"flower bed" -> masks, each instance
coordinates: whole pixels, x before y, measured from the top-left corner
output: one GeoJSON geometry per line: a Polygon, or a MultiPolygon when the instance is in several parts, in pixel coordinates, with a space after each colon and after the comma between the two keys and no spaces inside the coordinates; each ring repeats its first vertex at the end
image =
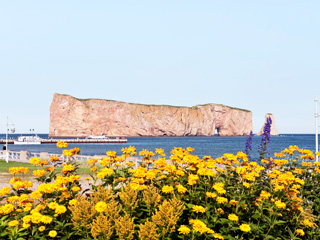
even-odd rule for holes
{"type": "MultiPolygon", "coordinates": [[[[165,156],[162,149],[157,149],[153,152],[144,150],[139,153],[142,163],[135,169],[136,162],[130,161],[130,157],[136,155],[135,147],[124,148],[120,157],[114,152],[108,152],[103,160],[90,159],[91,173],[89,189],[83,189],[79,183],[80,177],[77,173],[78,165],[72,161],[72,155],[80,153],[79,149],[63,150],[64,154],[69,157],[69,161],[65,163],[61,173],[57,174],[52,166],[48,167],[48,162],[33,158],[30,162],[38,167],[33,173],[40,185],[36,191],[31,191],[32,181],[24,181],[22,176],[30,170],[23,167],[9,169],[12,175],[11,186],[0,189],[0,239],[181,239],[320,239],[319,221],[320,201],[320,163],[314,162],[315,156],[311,151],[300,149],[296,146],[291,146],[271,158],[261,158],[259,163],[248,160],[248,155],[240,151],[237,155],[227,154],[213,160],[209,155],[202,158],[192,154],[193,149],[174,148],[170,156],[165,156]]],[[[60,148],[67,145],[59,143],[60,148]]],[[[59,160],[51,158],[52,163],[59,160]]]]}

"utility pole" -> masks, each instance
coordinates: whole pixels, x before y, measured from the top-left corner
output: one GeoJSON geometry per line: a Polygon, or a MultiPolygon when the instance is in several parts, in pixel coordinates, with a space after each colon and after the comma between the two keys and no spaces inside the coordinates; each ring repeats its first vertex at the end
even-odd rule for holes
{"type": "MultiPolygon", "coordinates": [[[[319,116],[318,111],[318,100],[316,95],[315,98],[315,116],[314,114],[315,118],[315,144],[316,148],[315,151],[318,152],[319,152],[318,145],[318,119],[319,116]]],[[[318,162],[318,157],[316,154],[316,162],[318,162]]]]}

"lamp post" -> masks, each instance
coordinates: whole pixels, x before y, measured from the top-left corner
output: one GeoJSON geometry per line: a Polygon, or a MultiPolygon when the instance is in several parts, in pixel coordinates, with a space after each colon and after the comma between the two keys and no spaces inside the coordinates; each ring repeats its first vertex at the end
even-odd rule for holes
{"type": "MultiPolygon", "coordinates": [[[[314,113],[315,119],[315,144],[316,148],[315,151],[318,152],[319,152],[318,145],[318,118],[320,115],[319,113],[318,115],[318,100],[316,95],[315,97],[315,115],[314,113]]],[[[316,162],[318,162],[318,157],[316,154],[316,162]]]]}
{"type": "Polygon", "coordinates": [[[7,164],[9,160],[7,159],[9,158],[8,153],[8,115],[7,117],[6,132],[6,162],[7,164]]]}
{"type": "MultiPolygon", "coordinates": [[[[15,124],[9,124],[8,121],[8,115],[7,117],[6,132],[6,161],[8,164],[9,160],[8,145],[8,137],[9,125],[15,126],[13,125],[15,124]]],[[[14,128],[10,130],[13,132],[16,130],[14,128]]]]}

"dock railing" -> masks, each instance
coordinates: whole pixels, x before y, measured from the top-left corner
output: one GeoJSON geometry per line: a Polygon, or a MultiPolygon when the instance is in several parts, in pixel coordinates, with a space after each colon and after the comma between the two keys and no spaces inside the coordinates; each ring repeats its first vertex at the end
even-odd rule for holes
{"type": "MultiPolygon", "coordinates": [[[[67,161],[67,157],[61,154],[56,154],[45,152],[36,153],[25,151],[11,151],[1,150],[0,153],[0,159],[6,159],[6,155],[8,152],[8,159],[9,161],[22,162],[30,162],[30,158],[36,157],[40,159],[41,160],[49,160],[51,156],[55,156],[60,158],[60,160],[62,160],[67,161]]],[[[97,156],[96,156],[75,155],[73,157],[77,162],[82,163],[89,162],[87,161],[91,158],[97,158],[97,156]]],[[[102,159],[102,156],[99,157],[102,159]]]]}
{"type": "MultiPolygon", "coordinates": [[[[51,156],[54,156],[59,158],[61,162],[67,162],[68,158],[65,156],[61,154],[55,154],[46,152],[34,153],[26,151],[12,151],[0,150],[0,159],[6,160],[6,154],[8,151],[8,158],[9,162],[11,161],[29,163],[31,158],[36,157],[40,159],[41,160],[49,160],[51,156]]],[[[88,160],[91,159],[98,159],[98,162],[99,161],[106,157],[106,155],[96,155],[92,156],[80,155],[74,155],[73,157],[73,161],[75,161],[84,167],[88,167],[88,160]]],[[[125,161],[120,164],[123,165],[128,161],[134,162],[135,164],[134,168],[136,168],[141,164],[141,160],[138,159],[138,157],[130,157],[125,160],[125,161]]]]}

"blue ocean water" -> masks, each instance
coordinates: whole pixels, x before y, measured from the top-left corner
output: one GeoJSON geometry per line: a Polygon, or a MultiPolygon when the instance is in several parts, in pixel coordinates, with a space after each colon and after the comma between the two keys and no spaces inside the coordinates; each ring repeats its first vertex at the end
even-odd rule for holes
{"type": "MultiPolygon", "coordinates": [[[[247,137],[225,137],[215,136],[213,137],[128,137],[128,142],[124,144],[115,143],[101,144],[69,144],[68,149],[76,147],[80,148],[81,152],[80,155],[104,155],[108,151],[115,151],[119,154],[121,154],[121,149],[125,147],[132,146],[136,147],[138,152],[144,149],[147,149],[153,151],[157,148],[163,148],[167,156],[170,156],[171,150],[175,147],[180,147],[184,148],[191,147],[195,149],[193,153],[201,157],[208,155],[214,158],[222,156],[225,153],[230,153],[235,154],[239,151],[244,151],[247,137]]],[[[279,152],[291,145],[297,145],[299,148],[308,149],[315,151],[315,134],[282,134],[279,136],[271,137],[269,148],[272,157],[274,152],[279,152]]],[[[57,148],[55,144],[29,145],[15,145],[11,144],[7,146],[9,150],[16,151],[42,152],[57,153],[61,153],[61,149],[57,148]]],[[[261,142],[261,136],[254,136],[253,139],[251,155],[252,159],[258,159],[259,157],[258,149],[261,142]]],[[[21,134],[10,134],[9,137],[15,139],[21,134]]],[[[48,138],[48,134],[39,134],[40,137],[44,138],[48,138]]],[[[0,139],[5,139],[5,134],[0,134],[0,139]]],[[[0,147],[2,149],[1,144],[0,147]]]]}

